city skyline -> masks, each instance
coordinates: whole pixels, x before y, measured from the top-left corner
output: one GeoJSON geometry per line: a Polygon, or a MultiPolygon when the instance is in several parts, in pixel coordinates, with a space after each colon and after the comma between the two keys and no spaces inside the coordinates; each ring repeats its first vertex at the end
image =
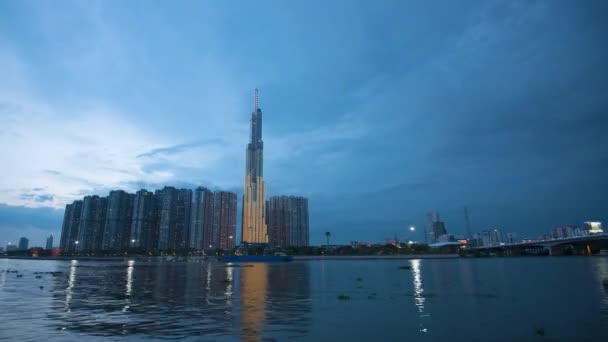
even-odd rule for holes
{"type": "MultiPolygon", "coordinates": [[[[324,231],[332,231],[332,242],[380,241],[413,226],[420,241],[428,212],[438,211],[449,233],[465,234],[464,206],[468,206],[471,233],[497,227],[522,237],[544,234],[554,228],[591,221],[608,222],[606,138],[606,85],[608,48],[596,42],[608,25],[595,14],[606,10],[604,2],[490,2],[446,3],[440,6],[415,1],[375,4],[357,1],[327,4],[319,2],[273,4],[262,1],[253,4],[193,3],[170,6],[101,2],[89,7],[67,2],[34,4],[27,2],[0,2],[0,143],[5,148],[0,157],[0,245],[16,244],[22,235],[31,238],[30,245],[42,246],[51,232],[59,240],[65,205],[85,196],[106,194],[117,188],[133,193],[142,188],[157,189],[167,185],[194,190],[199,185],[236,192],[239,203],[243,193],[243,148],[251,105],[251,88],[263,88],[264,128],[264,174],[267,198],[287,193],[310,199],[310,243],[324,244],[324,231]],[[264,25],[246,25],[254,15],[264,25]],[[315,15],[318,24],[310,26],[309,15],[315,15]]],[[[241,211],[237,213],[237,227],[241,227],[241,211]]]]}

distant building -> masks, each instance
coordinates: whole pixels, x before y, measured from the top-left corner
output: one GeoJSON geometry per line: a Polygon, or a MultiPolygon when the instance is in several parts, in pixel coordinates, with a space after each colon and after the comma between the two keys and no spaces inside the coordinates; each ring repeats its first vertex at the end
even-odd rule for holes
{"type": "Polygon", "coordinates": [[[187,189],[176,189],[173,187],[166,187],[158,191],[160,203],[160,216],[159,233],[158,248],[162,250],[169,249],[179,249],[188,247],[190,217],[190,213],[192,202],[192,191],[187,189]]]}
{"type": "Polygon", "coordinates": [[[4,253],[4,247],[0,247],[0,253],[4,253]]]}
{"type": "Polygon", "coordinates": [[[585,225],[589,234],[596,234],[603,233],[602,224],[601,222],[585,222],[585,225]]]}
{"type": "Polygon", "coordinates": [[[121,190],[110,191],[107,201],[102,247],[103,250],[123,250],[129,248],[131,237],[131,230],[133,211],[134,195],[121,190]]]}
{"type": "Polygon", "coordinates": [[[440,236],[447,234],[447,233],[444,222],[440,220],[439,214],[436,212],[431,212],[433,213],[429,214],[431,219],[431,242],[434,243],[438,242],[440,236]]]}
{"type": "Polygon", "coordinates": [[[268,213],[267,217],[268,221],[269,244],[276,247],[297,246],[309,246],[309,223],[308,200],[307,198],[295,196],[275,196],[270,198],[268,205],[268,213]]]}
{"type": "Polygon", "coordinates": [[[60,240],[60,248],[65,252],[72,252],[76,250],[76,245],[75,243],[78,239],[79,232],[82,207],[83,201],[79,200],[75,201],[71,204],[66,205],[60,240]]]}
{"type": "Polygon", "coordinates": [[[9,243],[6,247],[6,252],[10,252],[15,251],[18,249],[16,245],[13,245],[9,243]]]}
{"type": "Polygon", "coordinates": [[[193,194],[193,199],[191,211],[189,239],[189,248],[200,250],[206,249],[209,245],[213,245],[214,199],[214,195],[212,191],[204,187],[198,187],[193,194]]]}
{"type": "Polygon", "coordinates": [[[456,240],[453,234],[443,234],[437,238],[437,242],[455,242],[456,240]]]}
{"type": "Polygon", "coordinates": [[[136,192],[134,199],[132,219],[130,232],[131,234],[129,247],[147,250],[155,250],[157,247],[159,223],[159,213],[157,200],[153,192],[143,189],[136,192]]]}
{"type": "Polygon", "coordinates": [[[575,232],[577,228],[574,226],[563,226],[559,227],[553,228],[551,234],[553,239],[560,239],[573,237],[575,236],[575,232]]]}
{"type": "Polygon", "coordinates": [[[45,249],[48,250],[52,250],[53,246],[53,238],[54,240],[53,234],[49,234],[51,235],[46,239],[46,244],[45,249]]]}
{"type": "Polygon", "coordinates": [[[509,244],[517,243],[518,242],[517,235],[516,233],[507,233],[506,236],[506,240],[505,242],[509,244]]]}
{"type": "Polygon", "coordinates": [[[471,246],[475,245],[480,246],[493,246],[503,244],[508,242],[507,238],[504,233],[501,229],[492,229],[488,230],[484,230],[477,234],[474,234],[473,239],[471,246]]]}
{"type": "Polygon", "coordinates": [[[25,238],[26,237],[21,237],[19,241],[19,245],[18,249],[21,250],[28,250],[29,246],[29,239],[25,238]]]}
{"type": "Polygon", "coordinates": [[[212,238],[215,240],[210,243],[212,249],[220,249],[227,250],[235,248],[236,230],[237,202],[236,192],[216,191],[213,195],[214,202],[213,211],[213,215],[214,217],[212,238]]]}
{"type": "Polygon", "coordinates": [[[85,196],[83,200],[80,221],[80,228],[78,234],[78,240],[74,241],[76,251],[86,251],[99,250],[101,249],[104,235],[104,228],[106,220],[107,197],[93,196],[85,196]]]}

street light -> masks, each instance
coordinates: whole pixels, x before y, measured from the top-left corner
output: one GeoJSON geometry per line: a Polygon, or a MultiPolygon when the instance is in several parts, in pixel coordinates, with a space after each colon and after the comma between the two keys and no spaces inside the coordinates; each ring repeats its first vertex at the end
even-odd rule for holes
{"type": "Polygon", "coordinates": [[[134,243],[137,241],[134,239],[132,239],[131,242],[134,243]]]}
{"type": "Polygon", "coordinates": [[[75,241],[75,244],[78,245],[79,243],[79,241],[75,241]]]}
{"type": "Polygon", "coordinates": [[[415,232],[415,227],[414,226],[410,226],[409,230],[413,232],[414,230],[415,232]]]}
{"type": "Polygon", "coordinates": [[[233,236],[231,235],[230,234],[229,239],[233,239],[233,236]]]}

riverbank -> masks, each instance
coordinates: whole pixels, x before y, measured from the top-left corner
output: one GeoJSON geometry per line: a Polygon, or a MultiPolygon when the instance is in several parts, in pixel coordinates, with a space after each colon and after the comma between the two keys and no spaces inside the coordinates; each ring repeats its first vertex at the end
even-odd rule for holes
{"type": "Polygon", "coordinates": [[[452,259],[461,257],[457,254],[425,254],[415,255],[410,255],[327,255],[293,256],[293,261],[316,260],[398,260],[421,259],[452,259]]]}
{"type": "MultiPolygon", "coordinates": [[[[293,256],[293,261],[307,261],[330,260],[399,260],[422,259],[452,259],[461,257],[457,254],[413,254],[411,255],[303,255],[293,256]]],[[[73,256],[41,257],[19,256],[0,256],[0,259],[33,260],[47,260],[68,261],[72,260],[89,261],[115,261],[138,260],[151,260],[156,259],[161,260],[163,257],[155,256],[150,257],[146,256],[115,256],[101,257],[79,256],[73,256]]],[[[193,257],[176,257],[181,260],[186,259],[192,259],[199,260],[205,257],[198,256],[193,257]]],[[[213,260],[219,258],[214,256],[209,256],[208,259],[213,260]]]]}

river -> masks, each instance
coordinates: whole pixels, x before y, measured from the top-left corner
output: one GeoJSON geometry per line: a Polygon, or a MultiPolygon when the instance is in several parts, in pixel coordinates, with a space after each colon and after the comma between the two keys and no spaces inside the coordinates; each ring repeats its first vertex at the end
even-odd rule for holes
{"type": "Polygon", "coordinates": [[[608,280],[608,257],[536,257],[526,258],[376,260],[318,260],[271,264],[251,264],[244,267],[229,267],[217,261],[196,260],[172,262],[156,260],[95,261],[27,260],[0,259],[0,339],[27,341],[137,340],[238,341],[419,341],[461,340],[466,341],[574,341],[600,341],[608,339],[608,288],[602,284],[608,280]]]}

